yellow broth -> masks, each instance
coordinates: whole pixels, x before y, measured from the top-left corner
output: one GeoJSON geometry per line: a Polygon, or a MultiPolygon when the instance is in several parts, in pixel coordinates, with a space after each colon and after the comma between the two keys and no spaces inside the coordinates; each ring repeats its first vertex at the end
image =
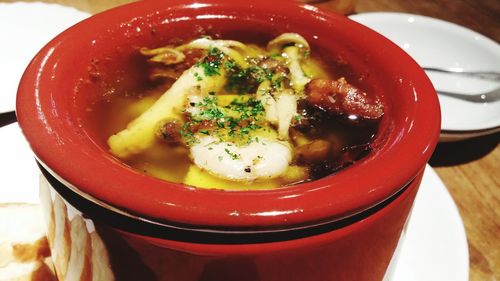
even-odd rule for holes
{"type": "MultiPolygon", "coordinates": [[[[189,147],[167,144],[159,138],[149,147],[140,153],[121,159],[124,163],[142,173],[167,181],[179,183],[205,188],[213,188],[231,190],[251,190],[275,188],[313,180],[332,174],[345,167],[369,152],[369,144],[377,129],[378,122],[371,120],[351,120],[345,117],[328,114],[321,110],[306,105],[299,108],[316,117],[311,120],[315,127],[304,132],[295,129],[291,134],[292,142],[295,147],[310,143],[314,140],[319,139],[328,141],[337,155],[316,163],[302,163],[295,158],[284,174],[272,179],[243,182],[223,179],[206,172],[194,165],[189,154],[189,147]],[[351,153],[353,147],[355,155],[345,161],[345,153],[351,153]]],[[[157,99],[170,87],[172,81],[160,84],[148,84],[138,93],[116,93],[104,100],[94,105],[89,112],[89,116],[93,123],[97,125],[100,136],[103,140],[125,128],[129,123],[154,104],[157,99]]],[[[314,57],[310,57],[301,64],[304,73],[311,77],[332,79],[336,76],[334,72],[323,60],[314,57]]],[[[236,93],[224,92],[219,94],[238,94],[236,93]]],[[[292,147],[292,152],[296,157],[296,153],[292,147]]],[[[260,49],[255,46],[255,51],[260,49]]]]}

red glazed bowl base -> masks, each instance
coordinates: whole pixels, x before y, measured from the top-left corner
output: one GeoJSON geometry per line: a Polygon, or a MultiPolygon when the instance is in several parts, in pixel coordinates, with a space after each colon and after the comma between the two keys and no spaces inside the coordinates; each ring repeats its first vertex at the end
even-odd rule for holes
{"type": "Polygon", "coordinates": [[[409,214],[423,174],[421,172],[416,179],[391,200],[365,218],[327,232],[302,238],[266,243],[223,244],[183,242],[148,236],[111,226],[117,223],[103,220],[103,216],[90,215],[78,209],[85,205],[85,199],[79,198],[77,194],[70,196],[63,190],[65,200],[57,192],[61,187],[57,182],[42,184],[41,193],[51,193],[50,198],[58,198],[52,201],[42,200],[43,210],[56,208],[54,201],[64,202],[70,227],[76,219],[83,219],[87,225],[93,225],[86,230],[99,238],[105,246],[99,249],[99,254],[110,259],[104,264],[118,281],[140,280],[191,281],[208,280],[212,281],[253,280],[278,281],[289,280],[314,281],[312,280],[363,281],[382,280],[401,235],[409,214]],[[81,207],[68,203],[68,199],[81,207]]]}

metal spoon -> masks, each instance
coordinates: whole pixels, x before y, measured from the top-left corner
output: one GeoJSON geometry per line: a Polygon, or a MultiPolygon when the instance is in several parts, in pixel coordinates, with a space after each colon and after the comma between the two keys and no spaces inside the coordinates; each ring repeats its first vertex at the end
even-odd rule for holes
{"type": "Polygon", "coordinates": [[[491,71],[465,71],[461,69],[452,69],[454,68],[445,69],[433,67],[421,67],[426,71],[431,71],[436,72],[453,74],[460,75],[477,78],[487,80],[496,81],[500,81],[500,73],[491,71]]]}
{"type": "Polygon", "coordinates": [[[496,101],[500,100],[500,88],[495,89],[488,92],[477,94],[464,94],[452,92],[437,90],[435,91],[440,95],[447,96],[472,102],[481,103],[487,103],[496,101]]]}
{"type": "Polygon", "coordinates": [[[8,112],[0,113],[0,127],[2,127],[8,125],[17,121],[15,111],[10,111],[8,112]]]}
{"type": "MultiPolygon", "coordinates": [[[[465,94],[453,92],[442,90],[436,90],[438,94],[477,103],[486,103],[495,101],[500,100],[500,88],[497,88],[488,92],[476,94],[465,94]]],[[[452,68],[446,69],[434,67],[427,67],[422,67],[425,71],[445,73],[454,75],[458,75],[476,78],[493,81],[500,81],[500,73],[491,71],[465,71],[459,68],[452,68]]]]}

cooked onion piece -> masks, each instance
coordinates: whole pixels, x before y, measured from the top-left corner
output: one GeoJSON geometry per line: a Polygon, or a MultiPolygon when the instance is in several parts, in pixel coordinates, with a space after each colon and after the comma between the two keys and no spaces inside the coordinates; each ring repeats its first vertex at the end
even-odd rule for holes
{"type": "Polygon", "coordinates": [[[182,45],[176,48],[177,50],[182,51],[188,49],[204,49],[217,48],[236,62],[239,66],[247,68],[248,64],[242,54],[240,54],[241,51],[245,51],[247,47],[242,43],[237,41],[231,40],[213,40],[206,38],[202,38],[191,41],[189,44],[182,45]]]}
{"type": "Polygon", "coordinates": [[[288,140],[288,134],[291,123],[294,116],[297,116],[297,98],[293,91],[289,89],[281,92],[275,92],[274,97],[270,93],[271,90],[269,85],[270,81],[264,81],[259,87],[256,94],[257,98],[262,104],[265,110],[265,118],[272,124],[278,126],[278,135],[280,140],[288,140]]]}
{"type": "Polygon", "coordinates": [[[283,49],[287,56],[288,65],[290,70],[291,80],[293,89],[299,94],[303,92],[305,86],[311,79],[306,76],[303,71],[300,64],[301,56],[298,47],[293,46],[283,49]]]}
{"type": "Polygon", "coordinates": [[[297,99],[292,90],[287,90],[282,92],[279,96],[276,104],[276,108],[278,113],[278,135],[281,140],[288,140],[289,136],[289,129],[293,118],[296,114],[297,110],[297,99]]]}
{"type": "Polygon", "coordinates": [[[276,101],[272,95],[270,94],[271,88],[270,84],[271,84],[269,80],[266,80],[260,84],[257,90],[256,95],[257,99],[261,102],[265,110],[265,118],[272,124],[277,124],[278,122],[278,118],[277,105],[276,101]]]}
{"type": "Polygon", "coordinates": [[[299,94],[303,93],[304,86],[311,80],[304,73],[301,67],[301,61],[304,57],[304,54],[308,54],[310,51],[310,47],[306,39],[296,33],[284,33],[269,42],[266,49],[271,52],[281,53],[285,56],[290,73],[292,86],[295,91],[299,94]]]}
{"type": "Polygon", "coordinates": [[[307,40],[300,35],[296,33],[283,33],[274,39],[270,41],[267,45],[267,49],[270,51],[276,51],[280,52],[283,48],[285,46],[290,44],[294,44],[296,46],[300,48],[305,49],[305,51],[309,51],[310,48],[308,43],[307,40]]]}
{"type": "Polygon", "coordinates": [[[182,52],[173,48],[169,47],[163,47],[159,48],[153,49],[142,48],[138,51],[143,55],[152,57],[148,61],[154,62],[158,62],[162,63],[166,65],[176,64],[182,62],[187,57],[182,52]]]}

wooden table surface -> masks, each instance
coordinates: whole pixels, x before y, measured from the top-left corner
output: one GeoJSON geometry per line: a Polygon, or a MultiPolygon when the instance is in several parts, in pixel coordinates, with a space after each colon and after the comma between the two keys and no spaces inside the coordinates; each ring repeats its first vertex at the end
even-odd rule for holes
{"type": "MultiPolygon", "coordinates": [[[[465,226],[469,245],[470,263],[470,281],[487,281],[500,280],[500,148],[499,144],[500,134],[488,136],[460,142],[439,144],[430,162],[431,166],[436,170],[457,204],[465,226]]],[[[354,8],[355,13],[378,11],[386,11],[412,13],[438,18],[459,24],[467,27],[500,42],[500,0],[421,0],[417,1],[395,0],[358,0],[354,8]]],[[[74,7],[92,13],[96,13],[131,0],[47,0],[42,2],[57,3],[74,7]]],[[[334,0],[316,4],[330,10],[336,6],[335,2],[344,0],[334,0]]],[[[13,0],[1,1],[0,2],[14,2],[13,0]]]]}

